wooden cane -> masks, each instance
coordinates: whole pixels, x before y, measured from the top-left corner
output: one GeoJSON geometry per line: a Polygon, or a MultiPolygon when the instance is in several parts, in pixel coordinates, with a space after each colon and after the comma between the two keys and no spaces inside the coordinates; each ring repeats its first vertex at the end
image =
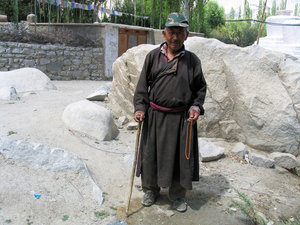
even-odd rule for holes
{"type": "Polygon", "coordinates": [[[138,127],[136,139],[135,152],[134,156],[134,160],[132,172],[131,179],[130,190],[128,199],[127,204],[126,215],[127,213],[127,217],[128,215],[130,204],[131,197],[132,193],[133,184],[135,173],[136,165],[138,150],[140,134],[141,126],[142,122],[139,122],[138,127]]]}

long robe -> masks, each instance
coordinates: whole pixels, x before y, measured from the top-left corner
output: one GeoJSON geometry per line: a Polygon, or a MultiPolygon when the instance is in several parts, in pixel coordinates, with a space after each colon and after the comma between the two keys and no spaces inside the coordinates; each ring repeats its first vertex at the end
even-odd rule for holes
{"type": "Polygon", "coordinates": [[[149,186],[170,187],[173,179],[178,180],[183,187],[188,190],[192,189],[192,181],[199,181],[199,159],[197,129],[197,124],[193,126],[191,138],[191,143],[190,158],[187,159],[186,145],[188,112],[191,106],[198,106],[201,111],[201,115],[205,114],[203,106],[206,93],[206,83],[202,71],[200,59],[195,54],[188,51],[167,63],[165,56],[161,53],[160,46],[150,52],[146,57],[142,71],[135,91],[134,100],[135,111],[141,111],[145,112],[145,117],[142,130],[136,174],[137,176],[142,175],[142,179],[143,185],[149,186]],[[170,108],[176,108],[185,107],[185,110],[178,112],[164,112],[150,107],[150,101],[160,106],[170,108]],[[168,72],[155,81],[155,79],[162,70],[168,72]],[[178,64],[173,64],[174,60],[178,60],[178,64]],[[173,66],[173,70],[167,70],[173,66]]]}

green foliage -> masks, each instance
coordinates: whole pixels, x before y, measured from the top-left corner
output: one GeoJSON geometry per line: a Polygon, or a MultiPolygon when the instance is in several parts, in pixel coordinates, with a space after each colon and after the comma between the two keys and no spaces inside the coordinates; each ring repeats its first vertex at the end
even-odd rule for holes
{"type": "Polygon", "coordinates": [[[68,220],[69,216],[67,215],[63,215],[62,220],[63,222],[64,220],[64,222],[68,220]]]}
{"type": "Polygon", "coordinates": [[[5,223],[10,224],[12,222],[9,218],[9,220],[5,220],[5,223]]]}
{"type": "Polygon", "coordinates": [[[246,0],[245,0],[244,5],[244,18],[247,19],[252,19],[252,11],[250,7],[249,2],[246,0]]]}
{"type": "Polygon", "coordinates": [[[102,210],[103,211],[98,212],[100,211],[94,212],[94,216],[101,219],[101,220],[109,216],[109,213],[102,210]]]}
{"type": "Polygon", "coordinates": [[[300,225],[300,220],[297,220],[293,221],[282,222],[278,225],[300,225]]]}
{"type": "Polygon", "coordinates": [[[241,210],[241,211],[250,221],[252,225],[262,225],[260,224],[266,225],[267,223],[265,220],[258,215],[257,214],[256,210],[253,204],[247,196],[243,193],[234,188],[233,188],[238,194],[243,203],[241,203],[232,199],[231,200],[234,205],[241,210]]]}
{"type": "Polygon", "coordinates": [[[298,3],[295,4],[294,16],[300,16],[300,9],[298,3]]]}
{"type": "Polygon", "coordinates": [[[280,10],[284,10],[285,8],[285,0],[281,0],[280,6],[280,10]]]}
{"type": "Polygon", "coordinates": [[[11,131],[10,130],[7,134],[7,136],[14,135],[12,134],[17,134],[17,132],[11,131]]]}
{"type": "Polygon", "coordinates": [[[276,0],[273,0],[272,5],[272,13],[271,11],[272,15],[276,15],[277,8],[276,4],[276,0]]]}
{"type": "MultiPolygon", "coordinates": [[[[253,24],[246,22],[232,22],[230,23],[226,23],[226,25],[224,26],[219,27],[209,34],[208,33],[208,37],[213,38],[215,38],[227,44],[234,44],[241,47],[245,47],[251,45],[257,40],[258,34],[259,25],[257,24],[253,24]]],[[[261,36],[265,36],[265,25],[263,25],[261,36]]]]}
{"type": "Polygon", "coordinates": [[[210,19],[211,20],[207,20],[208,25],[211,30],[215,29],[219,26],[221,26],[225,24],[226,23],[219,20],[225,20],[226,18],[225,10],[224,7],[220,7],[216,1],[210,1],[205,5],[204,10],[205,8],[205,17],[210,19]]]}
{"type": "Polygon", "coordinates": [[[9,22],[16,22],[16,20],[20,21],[22,20],[26,20],[27,15],[31,13],[33,5],[31,5],[31,0],[17,0],[18,6],[16,6],[16,0],[2,0],[0,6],[0,10],[4,10],[9,22]]]}
{"type": "Polygon", "coordinates": [[[235,11],[233,7],[232,6],[230,13],[229,19],[232,20],[235,18],[235,11]]]}

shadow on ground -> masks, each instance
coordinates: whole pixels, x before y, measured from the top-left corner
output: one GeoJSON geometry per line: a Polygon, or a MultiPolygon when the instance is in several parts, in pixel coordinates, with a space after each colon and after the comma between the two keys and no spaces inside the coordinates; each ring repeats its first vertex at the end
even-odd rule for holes
{"type": "Polygon", "coordinates": [[[187,192],[186,197],[188,208],[187,212],[183,213],[177,212],[172,205],[172,204],[168,199],[168,189],[162,189],[160,195],[153,206],[149,207],[145,207],[141,206],[141,198],[134,198],[131,203],[130,208],[129,217],[125,217],[125,206],[118,207],[117,214],[117,219],[124,220],[131,225],[141,224],[145,225],[164,224],[168,224],[209,225],[215,224],[232,225],[236,224],[239,225],[244,225],[251,224],[245,218],[245,217],[237,212],[234,215],[226,212],[218,203],[229,188],[229,184],[226,178],[220,174],[213,174],[209,176],[201,176],[199,182],[193,182],[193,190],[187,192]]]}

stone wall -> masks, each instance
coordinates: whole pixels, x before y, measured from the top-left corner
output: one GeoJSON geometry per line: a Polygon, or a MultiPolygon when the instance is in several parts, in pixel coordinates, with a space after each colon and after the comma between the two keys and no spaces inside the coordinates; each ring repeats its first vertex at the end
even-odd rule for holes
{"type": "Polygon", "coordinates": [[[25,43],[5,42],[0,42],[0,71],[7,71],[27,67],[36,68],[44,72],[51,80],[109,80],[110,78],[106,77],[104,71],[105,70],[103,48],[93,48],[71,47],[51,45],[29,44],[25,43]]]}

